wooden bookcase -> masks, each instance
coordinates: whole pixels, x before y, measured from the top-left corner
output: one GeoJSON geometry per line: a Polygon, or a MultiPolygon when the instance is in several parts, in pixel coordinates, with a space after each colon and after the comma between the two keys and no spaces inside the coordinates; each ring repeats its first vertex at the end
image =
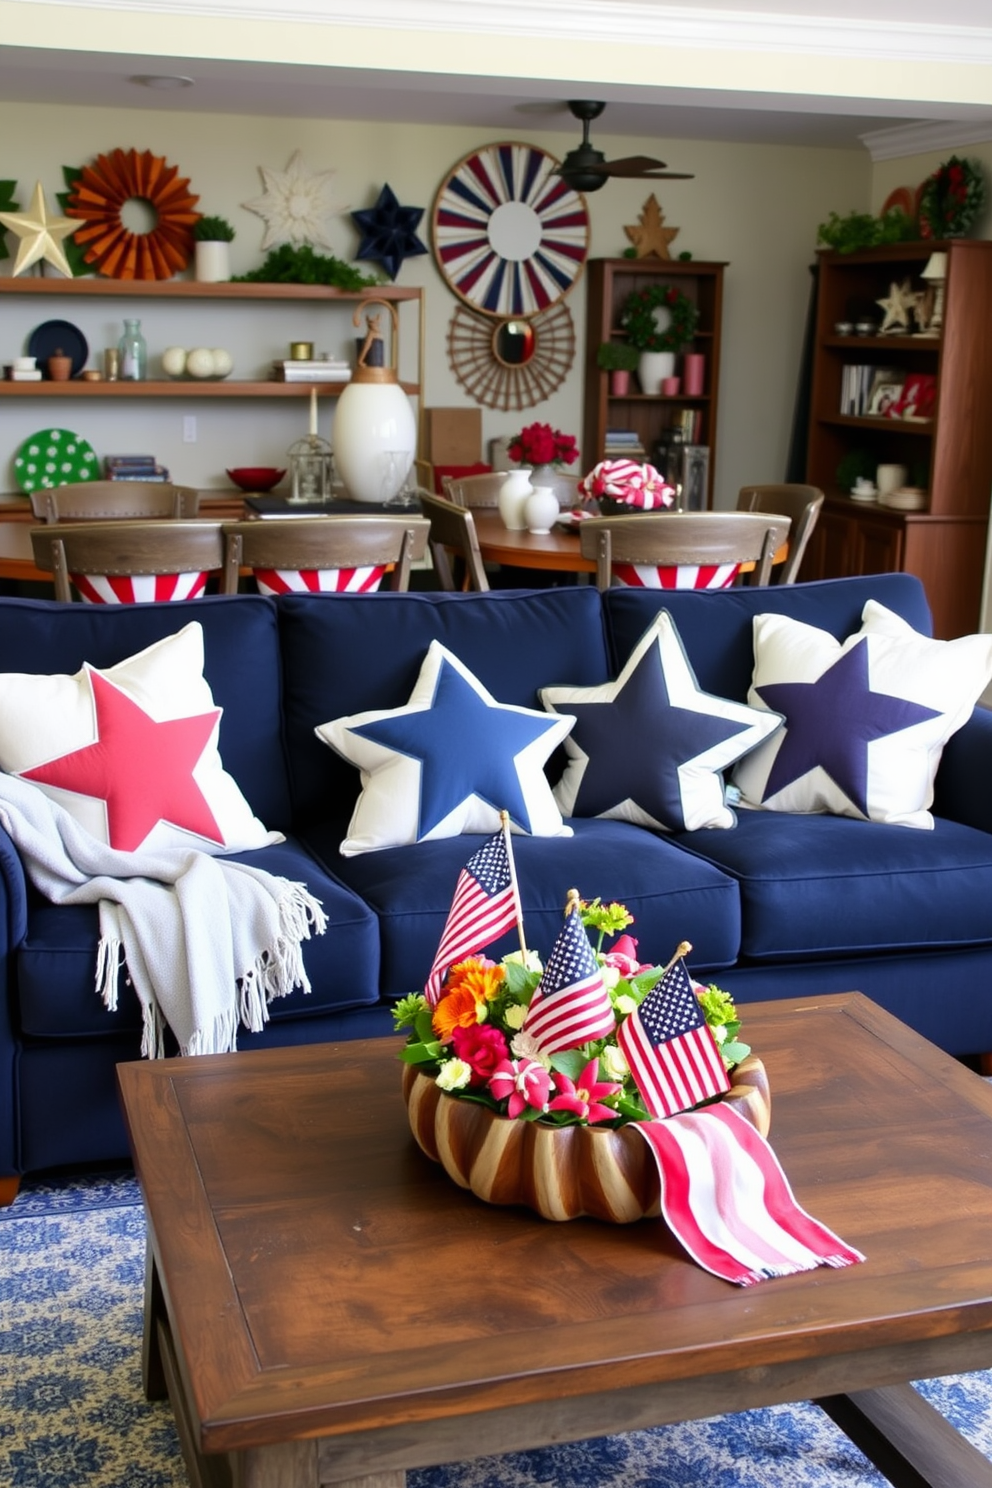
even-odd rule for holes
{"type": "MultiPolygon", "coordinates": [[[[608,427],[620,426],[632,429],[639,435],[648,460],[658,438],[675,423],[677,415],[687,408],[700,411],[699,433],[693,442],[710,448],[707,504],[711,506],[716,452],[717,418],[724,263],[621,258],[589,260],[586,271],[587,305],[582,452],[582,466],[587,470],[605,457],[605,434],[608,427]],[[610,393],[609,374],[598,369],[597,350],[602,341],[625,339],[618,320],[629,293],[659,280],[672,283],[699,307],[700,319],[694,342],[685,349],[706,355],[705,391],[696,397],[647,395],[640,391],[634,373],[629,393],[619,398],[610,393]]],[[[680,358],[675,371],[681,375],[680,358]]]]}
{"type": "Polygon", "coordinates": [[[937,636],[948,638],[978,629],[992,486],[992,241],[955,240],[899,244],[847,254],[821,252],[806,480],[824,490],[827,499],[802,567],[803,580],[899,570],[916,574],[925,585],[937,636]],[[840,412],[843,367],[859,363],[934,375],[937,393],[932,418],[912,422],[890,417],[846,415],[840,412]],[[932,251],[948,254],[942,328],[939,338],[910,335],[837,335],[836,323],[883,317],[876,302],[888,296],[891,286],[909,280],[914,288],[925,287],[920,275],[932,251]],[[845,455],[863,451],[873,462],[905,465],[911,483],[928,491],[927,509],[912,513],[855,501],[838,483],[838,469],[845,455]]]}

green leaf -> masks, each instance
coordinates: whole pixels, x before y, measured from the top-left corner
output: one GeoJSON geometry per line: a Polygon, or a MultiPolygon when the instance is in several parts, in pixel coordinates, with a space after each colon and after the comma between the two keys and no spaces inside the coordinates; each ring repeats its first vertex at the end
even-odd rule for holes
{"type": "MultiPolygon", "coordinates": [[[[20,212],[20,204],[14,199],[13,194],[16,184],[15,180],[0,181],[0,211],[7,212],[20,212]]],[[[6,237],[6,231],[0,226],[0,259],[10,257],[6,237]]]]}
{"type": "Polygon", "coordinates": [[[619,1115],[629,1121],[643,1121],[651,1119],[647,1110],[639,1100],[634,1097],[620,1094],[615,1101],[615,1106],[619,1115]]]}
{"type": "Polygon", "coordinates": [[[440,1057],[442,1052],[442,1046],[436,1041],[430,1043],[420,1042],[405,1044],[400,1052],[400,1059],[405,1062],[413,1064],[429,1063],[437,1061],[440,1057]]]}
{"type": "Polygon", "coordinates": [[[588,1055],[581,1049],[570,1049],[557,1052],[551,1055],[551,1067],[574,1081],[579,1077],[589,1061],[588,1055]]]}
{"type": "Polygon", "coordinates": [[[528,1005],[540,979],[540,974],[529,970],[519,963],[513,962],[502,963],[505,974],[505,986],[513,1001],[528,1005]]]}
{"type": "Polygon", "coordinates": [[[431,1042],[435,1040],[432,1009],[425,1007],[418,1012],[414,1022],[414,1031],[417,1038],[424,1042],[431,1042]]]}
{"type": "Polygon", "coordinates": [[[751,1046],[737,1041],[727,1040],[720,1047],[721,1055],[732,1065],[736,1065],[751,1053],[751,1046]]]}
{"type": "Polygon", "coordinates": [[[309,244],[298,246],[283,244],[271,251],[258,269],[241,276],[235,276],[231,282],[282,282],[325,285],[352,292],[367,287],[377,287],[384,282],[380,277],[367,276],[333,256],[317,253],[309,244]]]}
{"type": "MultiPolygon", "coordinates": [[[[77,243],[74,233],[63,240],[62,245],[73,276],[78,277],[93,274],[93,266],[86,261],[84,248],[77,243]]],[[[67,190],[61,193],[56,193],[56,199],[63,215],[67,215],[67,210],[74,189],[82,174],[82,168],[62,166],[62,171],[67,190]]],[[[85,226],[84,222],[80,219],[80,227],[85,226]]]]}

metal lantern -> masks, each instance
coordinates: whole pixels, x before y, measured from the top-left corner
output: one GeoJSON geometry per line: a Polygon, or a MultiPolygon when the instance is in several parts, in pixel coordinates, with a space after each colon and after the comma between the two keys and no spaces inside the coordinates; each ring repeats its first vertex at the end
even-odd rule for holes
{"type": "Polygon", "coordinates": [[[331,500],[333,473],[333,453],[331,443],[317,434],[317,406],[316,389],[311,389],[310,412],[310,431],[308,435],[296,441],[287,452],[291,473],[291,492],[288,500],[293,503],[325,503],[331,500]]]}
{"type": "Polygon", "coordinates": [[[378,351],[383,344],[378,315],[368,316],[366,333],[353,376],[339,398],[334,423],[334,441],[337,469],[349,497],[360,502],[384,504],[394,499],[404,485],[416,453],[416,424],[410,400],[400,385],[397,372],[398,336],[398,317],[394,306],[386,301],[365,300],[355,311],[353,321],[359,326],[361,314],[374,304],[388,311],[392,325],[392,354],[389,365],[376,365],[378,351]]]}

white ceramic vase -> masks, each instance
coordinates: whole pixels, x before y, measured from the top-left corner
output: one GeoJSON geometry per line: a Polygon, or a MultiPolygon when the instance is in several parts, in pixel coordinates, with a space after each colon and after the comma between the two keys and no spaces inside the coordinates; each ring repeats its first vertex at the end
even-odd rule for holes
{"type": "Polygon", "coordinates": [[[396,496],[411,466],[416,448],[416,424],[409,398],[397,383],[353,382],[345,387],[338,401],[333,428],[333,441],[336,469],[351,499],[370,504],[384,503],[396,496]]]}
{"type": "Polygon", "coordinates": [[[638,379],[643,393],[656,395],[661,393],[661,384],[664,379],[674,375],[675,365],[675,352],[655,352],[645,351],[641,353],[638,365],[638,379]]]}
{"type": "Polygon", "coordinates": [[[549,486],[535,486],[526,499],[524,505],[524,517],[527,531],[534,535],[548,535],[560,514],[558,501],[553,489],[549,486]]]}
{"type": "Polygon", "coordinates": [[[520,467],[509,472],[500,487],[498,498],[498,509],[502,522],[508,531],[525,531],[527,526],[524,514],[525,502],[532,492],[531,471],[529,467],[520,467]]]}
{"type": "Polygon", "coordinates": [[[195,242],[195,277],[198,282],[227,282],[230,278],[230,245],[228,241],[218,240],[204,240],[195,242]]]}

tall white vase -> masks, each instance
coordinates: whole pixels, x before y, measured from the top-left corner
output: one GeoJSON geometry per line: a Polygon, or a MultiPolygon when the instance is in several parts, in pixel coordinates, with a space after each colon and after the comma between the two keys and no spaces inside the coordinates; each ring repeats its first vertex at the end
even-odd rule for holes
{"type": "Polygon", "coordinates": [[[498,509],[502,522],[508,531],[526,531],[524,508],[527,499],[532,492],[531,471],[529,467],[521,467],[508,472],[500,488],[498,498],[498,509]]]}
{"type": "Polygon", "coordinates": [[[675,363],[675,352],[655,352],[645,351],[641,353],[638,365],[638,377],[642,392],[646,394],[660,394],[662,380],[674,375],[675,363]]]}

